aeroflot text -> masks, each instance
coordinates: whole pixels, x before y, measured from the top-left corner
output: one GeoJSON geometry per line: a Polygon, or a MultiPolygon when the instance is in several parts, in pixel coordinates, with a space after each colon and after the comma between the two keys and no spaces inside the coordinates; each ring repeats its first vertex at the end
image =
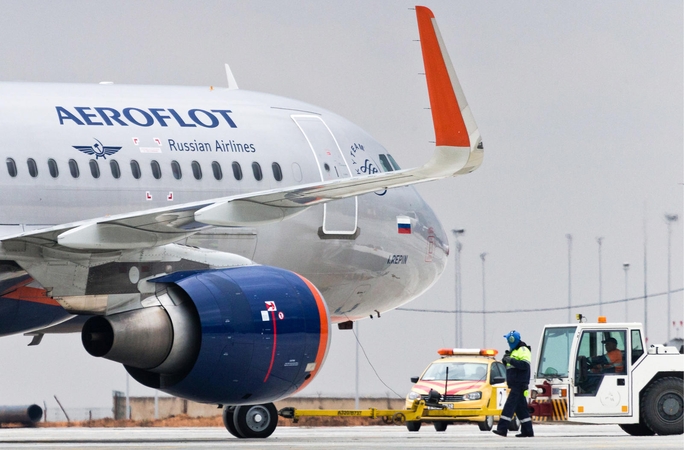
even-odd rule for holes
{"type": "Polygon", "coordinates": [[[145,109],[132,107],[124,108],[120,111],[110,107],[74,107],[70,109],[60,106],[55,106],[60,124],[71,123],[89,126],[132,126],[148,127],[157,124],[163,127],[176,124],[182,127],[193,127],[216,128],[223,120],[232,128],[238,128],[230,116],[231,110],[215,109],[211,110],[191,109],[185,112],[179,112],[171,108],[149,108],[145,109]]]}

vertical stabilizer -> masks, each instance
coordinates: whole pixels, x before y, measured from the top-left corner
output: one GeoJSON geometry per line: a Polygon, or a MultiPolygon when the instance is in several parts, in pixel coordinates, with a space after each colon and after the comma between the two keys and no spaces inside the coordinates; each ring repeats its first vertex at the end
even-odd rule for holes
{"type": "Polygon", "coordinates": [[[480,134],[444,44],[433,13],[426,7],[416,5],[416,10],[419,32],[436,140],[437,153],[427,165],[439,164],[448,167],[462,167],[453,174],[471,172],[481,165],[483,154],[483,148],[480,134]]]}

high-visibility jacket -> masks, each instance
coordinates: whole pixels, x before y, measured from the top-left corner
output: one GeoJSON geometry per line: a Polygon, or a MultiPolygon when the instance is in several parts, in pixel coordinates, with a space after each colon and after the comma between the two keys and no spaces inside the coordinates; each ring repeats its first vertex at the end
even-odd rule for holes
{"type": "Polygon", "coordinates": [[[510,356],[510,360],[506,367],[506,375],[507,383],[509,388],[517,387],[526,389],[529,384],[531,372],[531,348],[521,341],[511,353],[510,356]]]}
{"type": "Polygon", "coordinates": [[[607,369],[614,368],[615,373],[624,373],[624,365],[623,360],[622,353],[619,349],[614,349],[606,354],[606,356],[610,362],[608,365],[604,365],[604,370],[607,369]]]}
{"type": "Polygon", "coordinates": [[[624,364],[621,350],[615,349],[603,355],[591,358],[592,364],[591,372],[595,374],[606,373],[624,373],[624,364]]]}

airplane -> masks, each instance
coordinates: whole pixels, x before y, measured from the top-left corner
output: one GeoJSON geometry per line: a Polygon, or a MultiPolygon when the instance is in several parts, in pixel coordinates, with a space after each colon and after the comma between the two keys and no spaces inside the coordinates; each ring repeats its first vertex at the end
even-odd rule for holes
{"type": "Polygon", "coordinates": [[[433,211],[411,185],[469,173],[482,165],[483,143],[431,10],[415,7],[435,135],[435,151],[423,166],[402,170],[389,152],[362,129],[329,111],[295,100],[240,89],[227,67],[228,88],[94,84],[0,83],[0,130],[4,138],[0,159],[6,167],[0,170],[0,336],[23,333],[34,338],[29,345],[38,345],[45,334],[79,332],[87,353],[123,364],[128,373],[141,384],[183,398],[223,406],[224,425],[238,438],[266,438],[277,428],[275,402],[304,389],[320,371],[328,353],[331,325],[348,330],[358,320],[394,309],[423,294],[443,273],[449,252],[447,236],[433,211]]]}

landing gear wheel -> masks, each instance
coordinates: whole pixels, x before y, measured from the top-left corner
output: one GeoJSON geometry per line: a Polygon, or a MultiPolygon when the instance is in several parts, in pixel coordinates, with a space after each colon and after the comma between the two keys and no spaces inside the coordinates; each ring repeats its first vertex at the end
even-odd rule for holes
{"type": "Polygon", "coordinates": [[[514,418],[513,416],[513,420],[510,421],[508,429],[510,431],[518,431],[520,427],[520,422],[516,415],[514,418]]]}
{"type": "Polygon", "coordinates": [[[447,422],[441,422],[437,421],[432,423],[436,431],[438,432],[442,432],[446,431],[448,424],[447,422]]]}
{"type": "Polygon", "coordinates": [[[266,438],[272,434],[277,427],[278,417],[277,409],[273,403],[256,405],[248,405],[236,406],[234,414],[233,423],[238,434],[245,438],[266,438]]]}
{"type": "Polygon", "coordinates": [[[223,413],[223,421],[224,425],[231,435],[236,436],[234,437],[241,438],[245,436],[240,435],[235,427],[234,422],[234,415],[235,407],[231,406],[224,406],[223,413]]]}
{"type": "Polygon", "coordinates": [[[494,420],[494,416],[486,416],[485,420],[481,422],[478,422],[478,426],[481,432],[482,431],[491,431],[493,427],[494,420]]]}
{"type": "Polygon", "coordinates": [[[619,424],[620,428],[627,433],[633,436],[651,436],[656,433],[643,423],[639,423],[637,424],[619,424]]]}
{"type": "Polygon", "coordinates": [[[653,431],[659,435],[665,435],[682,434],[684,431],[683,412],[684,414],[683,388],[681,378],[668,377],[655,380],[646,390],[644,394],[641,415],[646,425],[653,431]]]}
{"type": "Polygon", "coordinates": [[[420,430],[421,426],[421,421],[406,421],[406,426],[409,432],[417,432],[420,430]]]}

